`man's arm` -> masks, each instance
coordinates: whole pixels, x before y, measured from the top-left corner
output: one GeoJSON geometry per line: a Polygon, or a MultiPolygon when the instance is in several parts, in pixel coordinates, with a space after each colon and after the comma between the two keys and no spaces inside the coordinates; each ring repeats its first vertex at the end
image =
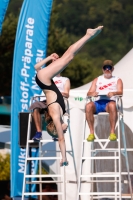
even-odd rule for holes
{"type": "Polygon", "coordinates": [[[58,59],[60,57],[55,53],[52,54],[46,58],[37,63],[34,67],[36,71],[42,70],[41,69],[41,67],[49,61],[54,61],[58,59]]]}
{"type": "Polygon", "coordinates": [[[121,79],[118,79],[117,84],[117,91],[113,92],[109,92],[107,96],[110,97],[117,95],[123,95],[123,83],[121,79]]]}
{"type": "Polygon", "coordinates": [[[98,94],[98,92],[96,92],[96,87],[97,79],[98,78],[94,79],[89,90],[87,94],[87,96],[91,96],[96,97],[98,94]]]}
{"type": "Polygon", "coordinates": [[[69,98],[70,86],[70,80],[68,78],[65,83],[64,90],[64,92],[61,92],[62,96],[68,98],[69,98]]]}

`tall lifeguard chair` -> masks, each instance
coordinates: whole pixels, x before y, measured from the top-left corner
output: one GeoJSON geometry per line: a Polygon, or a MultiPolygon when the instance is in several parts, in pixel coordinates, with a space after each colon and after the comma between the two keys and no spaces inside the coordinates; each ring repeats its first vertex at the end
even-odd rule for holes
{"type": "MultiPolygon", "coordinates": [[[[81,160],[80,170],[80,174],[78,178],[78,189],[77,200],[84,199],[90,200],[95,199],[111,199],[116,200],[129,199],[133,200],[131,180],[130,176],[129,167],[128,156],[127,152],[125,132],[123,114],[123,110],[122,97],[120,96],[116,96],[116,104],[118,116],[118,118],[116,126],[118,134],[118,138],[116,142],[112,141],[108,139],[101,139],[99,138],[97,133],[95,131],[95,135],[96,139],[95,138],[94,142],[90,142],[88,143],[85,138],[86,136],[86,118],[85,121],[83,139],[82,145],[81,160]],[[129,186],[130,191],[130,195],[122,195],[122,183],[125,183],[123,182],[127,182],[129,186]],[[97,172],[93,169],[96,168],[97,162],[96,164],[94,163],[99,160],[105,163],[104,168],[101,172],[100,170],[97,172]],[[100,185],[105,184],[113,184],[113,191],[102,191],[105,189],[101,187],[98,188],[99,183],[100,185]],[[111,160],[113,161],[114,171],[109,171],[106,166],[106,163],[110,161],[111,160]],[[122,154],[125,159],[127,172],[122,172],[122,154]],[[86,161],[88,160],[90,166],[88,167],[91,167],[83,171],[85,161],[86,161]],[[87,156],[83,154],[85,154],[85,146],[91,145],[90,146],[90,150],[91,151],[87,153],[87,156]],[[126,175],[128,180],[126,181],[122,179],[122,175],[126,175]],[[123,148],[120,140],[122,137],[123,148]],[[112,149],[111,144],[113,144],[113,148],[112,149]],[[86,174],[86,171],[90,172],[86,174]],[[88,155],[90,153],[89,157],[88,155]],[[84,197],[86,196],[87,198],[84,197]]],[[[99,115],[105,116],[109,114],[105,112],[106,113],[99,113],[98,115],[94,115],[96,119],[97,118],[101,116],[99,115]]],[[[88,102],[89,101],[87,100],[92,101],[92,97],[87,97],[86,100],[85,107],[88,102]]],[[[109,166],[108,164],[108,168],[110,168],[109,166]]],[[[98,123],[97,126],[98,128],[98,123]]]]}
{"type": "MultiPolygon", "coordinates": [[[[48,150],[47,149],[44,153],[42,150],[42,145],[48,142],[52,143],[58,141],[58,138],[48,139],[50,140],[43,139],[38,142],[39,154],[37,157],[31,157],[29,152],[30,150],[30,144],[34,142],[34,141],[30,139],[31,127],[32,117],[32,113],[29,113],[28,123],[27,136],[26,151],[25,166],[23,182],[22,199],[23,200],[25,196],[40,196],[40,200],[42,200],[42,195],[58,195],[58,197],[62,197],[59,199],[64,200],[66,200],[66,180],[65,165],[63,168],[63,173],[57,174],[42,174],[42,160],[55,160],[57,161],[61,160],[61,156],[55,156],[54,157],[46,156],[44,155],[50,151],[48,150]],[[42,184],[44,184],[45,183],[51,183],[62,184],[62,187],[58,187],[63,189],[61,190],[63,191],[51,192],[42,192],[42,184]],[[39,164],[39,173],[37,174],[29,174],[27,171],[29,162],[34,161],[32,160],[37,160],[39,164]],[[26,191],[26,183],[27,185],[32,184],[38,184],[39,186],[39,192],[31,191],[26,191]],[[43,178],[48,178],[50,177],[54,180],[43,180],[43,178]],[[38,178],[40,180],[32,180],[38,178]]],[[[67,114],[68,131],[69,133],[70,139],[71,137],[71,133],[69,125],[70,122],[69,117],[69,106],[68,99],[66,98],[64,98],[67,114]]],[[[65,152],[71,153],[72,158],[73,156],[73,161],[75,169],[76,171],[76,165],[74,156],[73,151],[73,146],[71,138],[70,140],[71,150],[65,152]]],[[[32,104],[34,100],[39,100],[40,97],[43,97],[41,96],[32,97],[31,102],[32,104]]],[[[51,151],[55,151],[57,155],[58,154],[60,153],[60,150],[53,149],[55,150],[49,150],[51,151]]]]}

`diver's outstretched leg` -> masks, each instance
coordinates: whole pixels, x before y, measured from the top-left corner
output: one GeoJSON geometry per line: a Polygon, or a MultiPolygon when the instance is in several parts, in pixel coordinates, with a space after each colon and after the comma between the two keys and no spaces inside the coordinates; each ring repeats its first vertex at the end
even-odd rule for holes
{"type": "Polygon", "coordinates": [[[66,67],[73,59],[74,57],[83,46],[89,41],[98,35],[101,31],[103,27],[104,26],[100,26],[94,29],[87,29],[86,34],[80,39],[69,47],[65,53],[64,53],[62,57],[58,59],[54,62],[53,62],[45,68],[41,69],[43,70],[38,71],[38,75],[37,75],[40,80],[41,81],[45,84],[55,76],[63,71],[66,67]],[[44,75],[45,77],[45,83],[44,80],[44,75]]]}

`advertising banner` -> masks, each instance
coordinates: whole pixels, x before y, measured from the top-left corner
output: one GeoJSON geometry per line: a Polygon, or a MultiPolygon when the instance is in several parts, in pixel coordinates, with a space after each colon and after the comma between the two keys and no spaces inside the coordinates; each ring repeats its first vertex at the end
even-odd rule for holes
{"type": "Polygon", "coordinates": [[[2,26],[2,25],[6,12],[9,2],[9,0],[0,0],[0,34],[1,36],[2,26]]]}
{"type": "MultiPolygon", "coordinates": [[[[12,84],[12,93],[11,116],[11,196],[13,197],[22,196],[22,190],[23,180],[25,157],[25,149],[20,148],[18,144],[19,138],[19,121],[18,116],[19,112],[28,112],[29,105],[30,99],[32,96],[40,94],[41,92],[35,81],[35,74],[34,65],[38,62],[42,60],[46,55],[47,47],[47,42],[48,30],[52,5],[52,0],[24,0],[19,19],[16,36],[15,44],[13,65],[12,84]]],[[[33,161],[32,166],[32,173],[35,173],[36,167],[35,163],[33,161]]],[[[32,150],[36,155],[35,149],[32,150]]]]}

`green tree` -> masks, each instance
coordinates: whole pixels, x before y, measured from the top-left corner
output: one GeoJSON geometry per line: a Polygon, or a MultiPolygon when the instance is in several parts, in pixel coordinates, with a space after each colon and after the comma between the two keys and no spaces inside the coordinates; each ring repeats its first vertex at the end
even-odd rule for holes
{"type": "Polygon", "coordinates": [[[18,18],[13,15],[15,14],[10,13],[6,18],[3,24],[2,34],[0,38],[0,53],[1,57],[0,62],[0,67],[1,71],[0,76],[0,93],[1,97],[3,95],[7,96],[11,94],[11,89],[12,71],[13,55],[14,49],[15,37],[17,24],[18,18]]]}
{"type": "Polygon", "coordinates": [[[6,15],[7,13],[7,15],[11,13],[14,13],[15,16],[19,16],[22,5],[22,4],[24,0],[10,0],[9,3],[9,4],[7,11],[6,15]]]}
{"type": "Polygon", "coordinates": [[[0,154],[0,180],[10,180],[10,154],[8,154],[4,155],[0,154]]]}
{"type": "Polygon", "coordinates": [[[50,20],[50,25],[48,37],[48,48],[47,53],[50,54],[54,52],[56,52],[61,56],[71,43],[70,35],[66,33],[66,28],[61,27],[57,26],[56,25],[57,22],[60,17],[60,15],[58,11],[60,8],[60,4],[57,4],[56,6],[56,1],[53,1],[53,7],[50,20]]]}
{"type": "MultiPolygon", "coordinates": [[[[70,39],[73,35],[73,41],[76,41],[77,37],[81,37],[85,32],[86,28],[91,27],[95,27],[99,25],[104,25],[104,28],[102,32],[98,37],[93,40],[83,48],[82,53],[82,57],[84,52],[86,52],[86,58],[89,63],[91,67],[95,68],[95,70],[89,70],[93,73],[86,75],[88,74],[83,72],[85,72],[84,65],[82,65],[82,61],[79,61],[81,66],[80,69],[80,76],[84,78],[83,82],[88,80],[93,79],[95,72],[95,77],[101,73],[101,69],[102,63],[104,59],[111,59],[116,63],[132,48],[133,38],[133,24],[132,20],[133,16],[133,12],[131,10],[133,9],[133,5],[131,0],[127,1],[121,0],[99,0],[101,1],[95,0],[90,1],[84,0],[85,1],[77,0],[54,0],[56,7],[59,5],[58,8],[59,17],[56,23],[56,27],[62,28],[61,27],[65,28],[66,32],[69,36],[70,39]]],[[[67,74],[71,75],[73,87],[77,87],[77,77],[72,75],[73,73],[71,68],[67,68],[67,74]],[[68,69],[70,72],[68,73],[68,69]]],[[[76,61],[74,59],[73,63],[76,65],[76,61]]]]}

